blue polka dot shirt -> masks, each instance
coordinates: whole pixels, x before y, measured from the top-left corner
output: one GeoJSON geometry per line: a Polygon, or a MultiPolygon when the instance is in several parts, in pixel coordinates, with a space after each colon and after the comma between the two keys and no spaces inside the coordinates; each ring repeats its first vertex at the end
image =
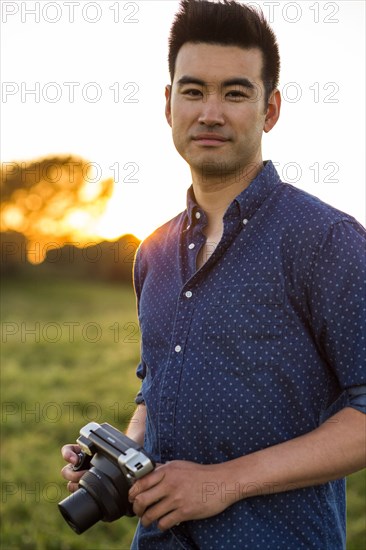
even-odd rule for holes
{"type": "MultiPolygon", "coordinates": [[[[141,361],[136,372],[143,384],[135,401],[148,407],[144,448],[159,462],[180,459],[204,464],[225,462],[296,437],[313,430],[347,403],[347,389],[366,384],[365,359],[365,230],[354,219],[291,185],[281,182],[272,162],[268,161],[259,175],[229,206],[224,216],[223,237],[205,264],[196,270],[197,255],[205,240],[203,229],[207,220],[204,212],[195,201],[192,188],[188,190],[187,209],[157,230],[141,244],[136,257],[134,276],[142,338],[141,361]]],[[[154,524],[146,529],[139,525],[133,548],[261,549],[342,549],[345,543],[345,494],[344,479],[317,486],[241,500],[218,515],[204,520],[185,522],[165,533],[160,533],[154,524]]]]}

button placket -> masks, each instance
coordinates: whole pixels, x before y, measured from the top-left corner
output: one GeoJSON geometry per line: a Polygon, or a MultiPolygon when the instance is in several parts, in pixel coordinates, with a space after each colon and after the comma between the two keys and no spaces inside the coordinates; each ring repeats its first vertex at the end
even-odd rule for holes
{"type": "Polygon", "coordinates": [[[189,330],[193,310],[191,300],[187,300],[187,294],[194,296],[191,290],[181,292],[172,336],[173,346],[173,350],[166,366],[162,381],[162,388],[160,396],[161,404],[159,418],[159,430],[162,446],[165,450],[163,460],[169,460],[174,450],[175,410],[179,389],[179,383],[183,361],[184,352],[184,348],[189,330]]]}

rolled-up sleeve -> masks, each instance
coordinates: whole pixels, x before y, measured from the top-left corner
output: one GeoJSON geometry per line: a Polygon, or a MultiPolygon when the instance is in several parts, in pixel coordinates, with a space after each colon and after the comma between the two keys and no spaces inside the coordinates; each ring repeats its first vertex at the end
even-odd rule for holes
{"type": "Polygon", "coordinates": [[[356,386],[347,389],[347,399],[346,406],[353,408],[357,410],[366,414],[366,385],[356,386]]]}

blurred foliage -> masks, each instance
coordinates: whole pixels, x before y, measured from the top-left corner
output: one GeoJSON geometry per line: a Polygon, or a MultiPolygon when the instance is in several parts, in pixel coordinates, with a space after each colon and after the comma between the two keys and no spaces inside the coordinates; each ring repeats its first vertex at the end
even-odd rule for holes
{"type": "Polygon", "coordinates": [[[48,281],[30,276],[22,280],[6,279],[2,286],[2,319],[1,376],[2,410],[1,481],[2,485],[0,543],[1,550],[54,550],[128,550],[136,524],[136,518],[123,518],[110,524],[100,522],[81,536],[77,536],[64,521],[58,510],[57,503],[68,495],[65,482],[59,473],[64,464],[59,450],[63,444],[75,441],[81,427],[91,421],[108,422],[124,430],[135,408],[134,398],[140,384],[134,372],[139,360],[139,332],[137,323],[135,298],[131,286],[52,278],[48,281]]]}
{"type": "MultiPolygon", "coordinates": [[[[98,181],[98,166],[81,158],[70,155],[43,158],[28,162],[6,162],[2,164],[0,178],[1,201],[0,205],[1,219],[1,232],[14,231],[23,234],[27,240],[27,246],[31,248],[36,244],[43,250],[46,244],[53,243],[57,245],[78,240],[83,244],[92,231],[96,219],[101,216],[112,194],[114,184],[113,179],[98,181]]],[[[39,257],[37,261],[42,261],[44,257],[39,257]]]]}
{"type": "Polygon", "coordinates": [[[1,275],[6,277],[23,276],[34,276],[42,277],[61,276],[69,278],[78,278],[132,283],[132,270],[135,254],[140,242],[134,235],[125,235],[113,242],[106,241],[95,243],[91,243],[87,246],[79,247],[69,244],[58,246],[55,242],[50,247],[48,243],[42,247],[40,243],[34,243],[31,249],[23,234],[12,231],[0,233],[0,253],[1,258],[0,269],[1,275]],[[39,264],[36,260],[40,257],[44,258],[43,262],[39,264]]]}

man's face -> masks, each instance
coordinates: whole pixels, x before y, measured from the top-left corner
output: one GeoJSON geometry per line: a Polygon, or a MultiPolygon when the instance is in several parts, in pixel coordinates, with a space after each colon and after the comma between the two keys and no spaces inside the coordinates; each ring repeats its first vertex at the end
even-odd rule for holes
{"type": "Polygon", "coordinates": [[[266,127],[266,117],[267,111],[264,101],[264,86],[261,79],[262,63],[262,52],[258,49],[244,49],[234,46],[225,46],[202,43],[185,43],[179,51],[176,62],[175,74],[172,88],[166,87],[166,114],[168,122],[172,128],[173,140],[177,150],[190,166],[193,174],[198,177],[207,171],[213,174],[229,174],[244,170],[254,163],[261,164],[261,141],[263,130],[268,131],[266,127]]]}

